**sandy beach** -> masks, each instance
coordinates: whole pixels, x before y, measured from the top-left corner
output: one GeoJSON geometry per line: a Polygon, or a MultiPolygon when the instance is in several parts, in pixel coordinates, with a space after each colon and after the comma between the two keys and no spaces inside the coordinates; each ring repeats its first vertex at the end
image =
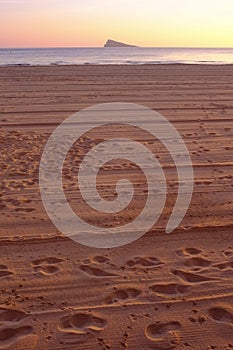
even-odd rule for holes
{"type": "MultiPolygon", "coordinates": [[[[174,65],[135,65],[31,66],[0,67],[0,167],[1,171],[0,194],[0,350],[54,350],[63,349],[86,350],[157,349],[233,350],[233,167],[233,65],[174,65]],[[91,248],[73,242],[56,229],[48,217],[42,204],[39,188],[39,164],[44,147],[50,135],[59,124],[72,114],[86,107],[103,102],[130,102],[141,104],[159,112],[175,126],[183,138],[190,153],[194,171],[194,191],[190,206],[180,226],[170,235],[165,234],[165,228],[176,199],[178,184],[176,170],[166,150],[160,145],[156,151],[165,172],[169,191],[165,208],[157,224],[139,240],[122,247],[110,249],[91,248]]],[[[83,217],[91,223],[105,227],[128,222],[137,215],[145,196],[143,185],[144,178],[130,165],[122,164],[122,169],[142,185],[135,205],[119,217],[112,217],[111,222],[106,216],[87,213],[80,203],[74,178],[81,158],[95,143],[92,133],[79,140],[79,154],[74,150],[69,154],[63,174],[66,195],[75,210],[82,213],[83,217]]],[[[114,164],[106,169],[106,179],[114,175],[114,164]]],[[[146,146],[153,144],[153,139],[141,139],[146,146]]],[[[110,136],[107,131],[101,136],[105,139],[110,136]]]]}

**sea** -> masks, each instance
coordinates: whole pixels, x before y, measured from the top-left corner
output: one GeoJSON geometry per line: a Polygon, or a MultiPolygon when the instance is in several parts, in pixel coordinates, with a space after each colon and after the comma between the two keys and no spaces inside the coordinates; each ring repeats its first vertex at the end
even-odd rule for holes
{"type": "Polygon", "coordinates": [[[220,65],[233,64],[233,48],[147,48],[135,47],[113,48],[107,48],[16,48],[0,49],[0,66],[17,65],[72,65],[95,64],[101,65],[106,64],[211,64],[220,65]]]}

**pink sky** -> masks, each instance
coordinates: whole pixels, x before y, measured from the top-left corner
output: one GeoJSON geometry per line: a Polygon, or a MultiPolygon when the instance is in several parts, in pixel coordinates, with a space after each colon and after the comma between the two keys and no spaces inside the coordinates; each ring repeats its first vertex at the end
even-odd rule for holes
{"type": "Polygon", "coordinates": [[[25,47],[76,46],[103,46],[104,42],[109,38],[142,46],[188,46],[233,47],[233,0],[127,0],[17,0],[0,0],[1,25],[0,47],[25,47]]]}

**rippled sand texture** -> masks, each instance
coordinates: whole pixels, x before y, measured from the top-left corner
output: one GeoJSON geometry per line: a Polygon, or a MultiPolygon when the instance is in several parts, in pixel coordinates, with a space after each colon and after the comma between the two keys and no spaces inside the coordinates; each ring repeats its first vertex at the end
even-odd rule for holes
{"type": "MultiPolygon", "coordinates": [[[[142,66],[87,66],[71,67],[0,67],[0,146],[1,150],[0,163],[1,174],[0,205],[0,349],[24,350],[69,349],[79,350],[162,349],[211,349],[228,350],[233,349],[233,133],[233,66],[184,66],[180,65],[142,66]],[[48,218],[41,202],[38,181],[39,161],[46,142],[56,126],[73,113],[85,107],[98,103],[115,101],[139,103],[158,111],[172,122],[185,140],[193,162],[195,181],[193,198],[187,214],[180,227],[168,236],[163,232],[175,202],[178,186],[176,171],[167,151],[161,144],[149,137],[134,135],[145,145],[153,149],[163,166],[169,191],[165,208],[155,227],[140,239],[126,246],[112,249],[98,249],[82,246],[66,238],[53,225],[48,218]]],[[[136,181],[136,203],[119,215],[109,217],[88,211],[81,201],[77,186],[77,174],[81,159],[96,142],[94,133],[90,133],[79,140],[69,152],[63,171],[64,188],[69,202],[73,209],[89,222],[106,228],[129,222],[139,213],[147,192],[145,179],[134,165],[125,161],[107,164],[102,170],[104,182],[99,189],[101,194],[114,197],[114,180],[120,172],[136,181]]],[[[100,139],[107,139],[112,131],[106,129],[100,139]]]]}

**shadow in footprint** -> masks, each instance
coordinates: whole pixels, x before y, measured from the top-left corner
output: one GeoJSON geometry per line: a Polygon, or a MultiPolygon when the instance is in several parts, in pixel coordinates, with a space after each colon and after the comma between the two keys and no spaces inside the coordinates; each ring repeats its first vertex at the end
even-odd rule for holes
{"type": "Polygon", "coordinates": [[[5,278],[10,276],[14,274],[12,271],[4,270],[5,271],[0,271],[0,278],[5,278]]]}
{"type": "Polygon", "coordinates": [[[212,278],[189,272],[188,272],[181,270],[173,270],[172,273],[177,276],[181,279],[186,282],[193,283],[204,283],[217,280],[215,279],[217,278],[212,278]]]}
{"type": "Polygon", "coordinates": [[[10,276],[14,274],[13,272],[9,270],[7,266],[1,264],[0,267],[0,279],[3,278],[9,277],[10,276]]]}
{"type": "Polygon", "coordinates": [[[232,261],[230,262],[226,262],[215,264],[212,266],[215,268],[219,270],[220,270],[224,271],[233,269],[233,263],[232,261]]]}
{"type": "Polygon", "coordinates": [[[92,258],[92,262],[99,264],[104,264],[109,262],[110,260],[109,258],[102,256],[95,256],[92,258]]]}
{"type": "Polygon", "coordinates": [[[219,322],[226,323],[233,325],[233,310],[231,307],[221,306],[215,306],[217,307],[212,307],[208,312],[210,317],[214,320],[219,322]]]}
{"type": "Polygon", "coordinates": [[[23,320],[28,317],[23,311],[12,309],[0,308],[0,325],[1,327],[2,323],[18,323],[22,321],[23,320]]]}
{"type": "Polygon", "coordinates": [[[188,287],[189,286],[176,283],[169,283],[167,284],[156,284],[151,286],[150,289],[151,290],[157,294],[160,295],[171,295],[182,294],[188,291],[188,287]]]}
{"type": "Polygon", "coordinates": [[[132,259],[127,261],[126,264],[126,266],[131,267],[137,266],[148,267],[159,267],[164,264],[159,259],[152,257],[136,257],[132,259]]]}
{"type": "Polygon", "coordinates": [[[186,249],[181,249],[177,251],[177,254],[181,256],[184,255],[192,256],[196,256],[202,253],[202,250],[195,248],[184,248],[186,249]]]}
{"type": "Polygon", "coordinates": [[[185,266],[190,267],[195,269],[196,268],[203,268],[211,266],[212,262],[208,260],[201,257],[194,257],[187,259],[184,263],[185,266]]]}
{"type": "Polygon", "coordinates": [[[22,311],[14,309],[0,308],[0,349],[6,349],[9,345],[14,343],[18,341],[20,339],[33,333],[33,328],[30,326],[20,326],[20,322],[21,324],[28,316],[22,311]]]}
{"type": "Polygon", "coordinates": [[[19,339],[32,333],[33,330],[32,327],[28,326],[21,326],[23,327],[13,328],[5,328],[0,330],[0,349],[5,349],[5,347],[12,343],[16,342],[19,339]]]}
{"type": "Polygon", "coordinates": [[[99,268],[95,268],[88,265],[81,265],[80,268],[80,270],[89,275],[95,277],[117,277],[118,275],[114,273],[108,272],[99,268]]]}
{"type": "Polygon", "coordinates": [[[118,302],[125,301],[129,301],[137,298],[141,293],[141,291],[137,289],[133,288],[129,288],[125,289],[121,289],[114,291],[111,295],[104,299],[104,303],[107,304],[112,304],[118,302]]]}

